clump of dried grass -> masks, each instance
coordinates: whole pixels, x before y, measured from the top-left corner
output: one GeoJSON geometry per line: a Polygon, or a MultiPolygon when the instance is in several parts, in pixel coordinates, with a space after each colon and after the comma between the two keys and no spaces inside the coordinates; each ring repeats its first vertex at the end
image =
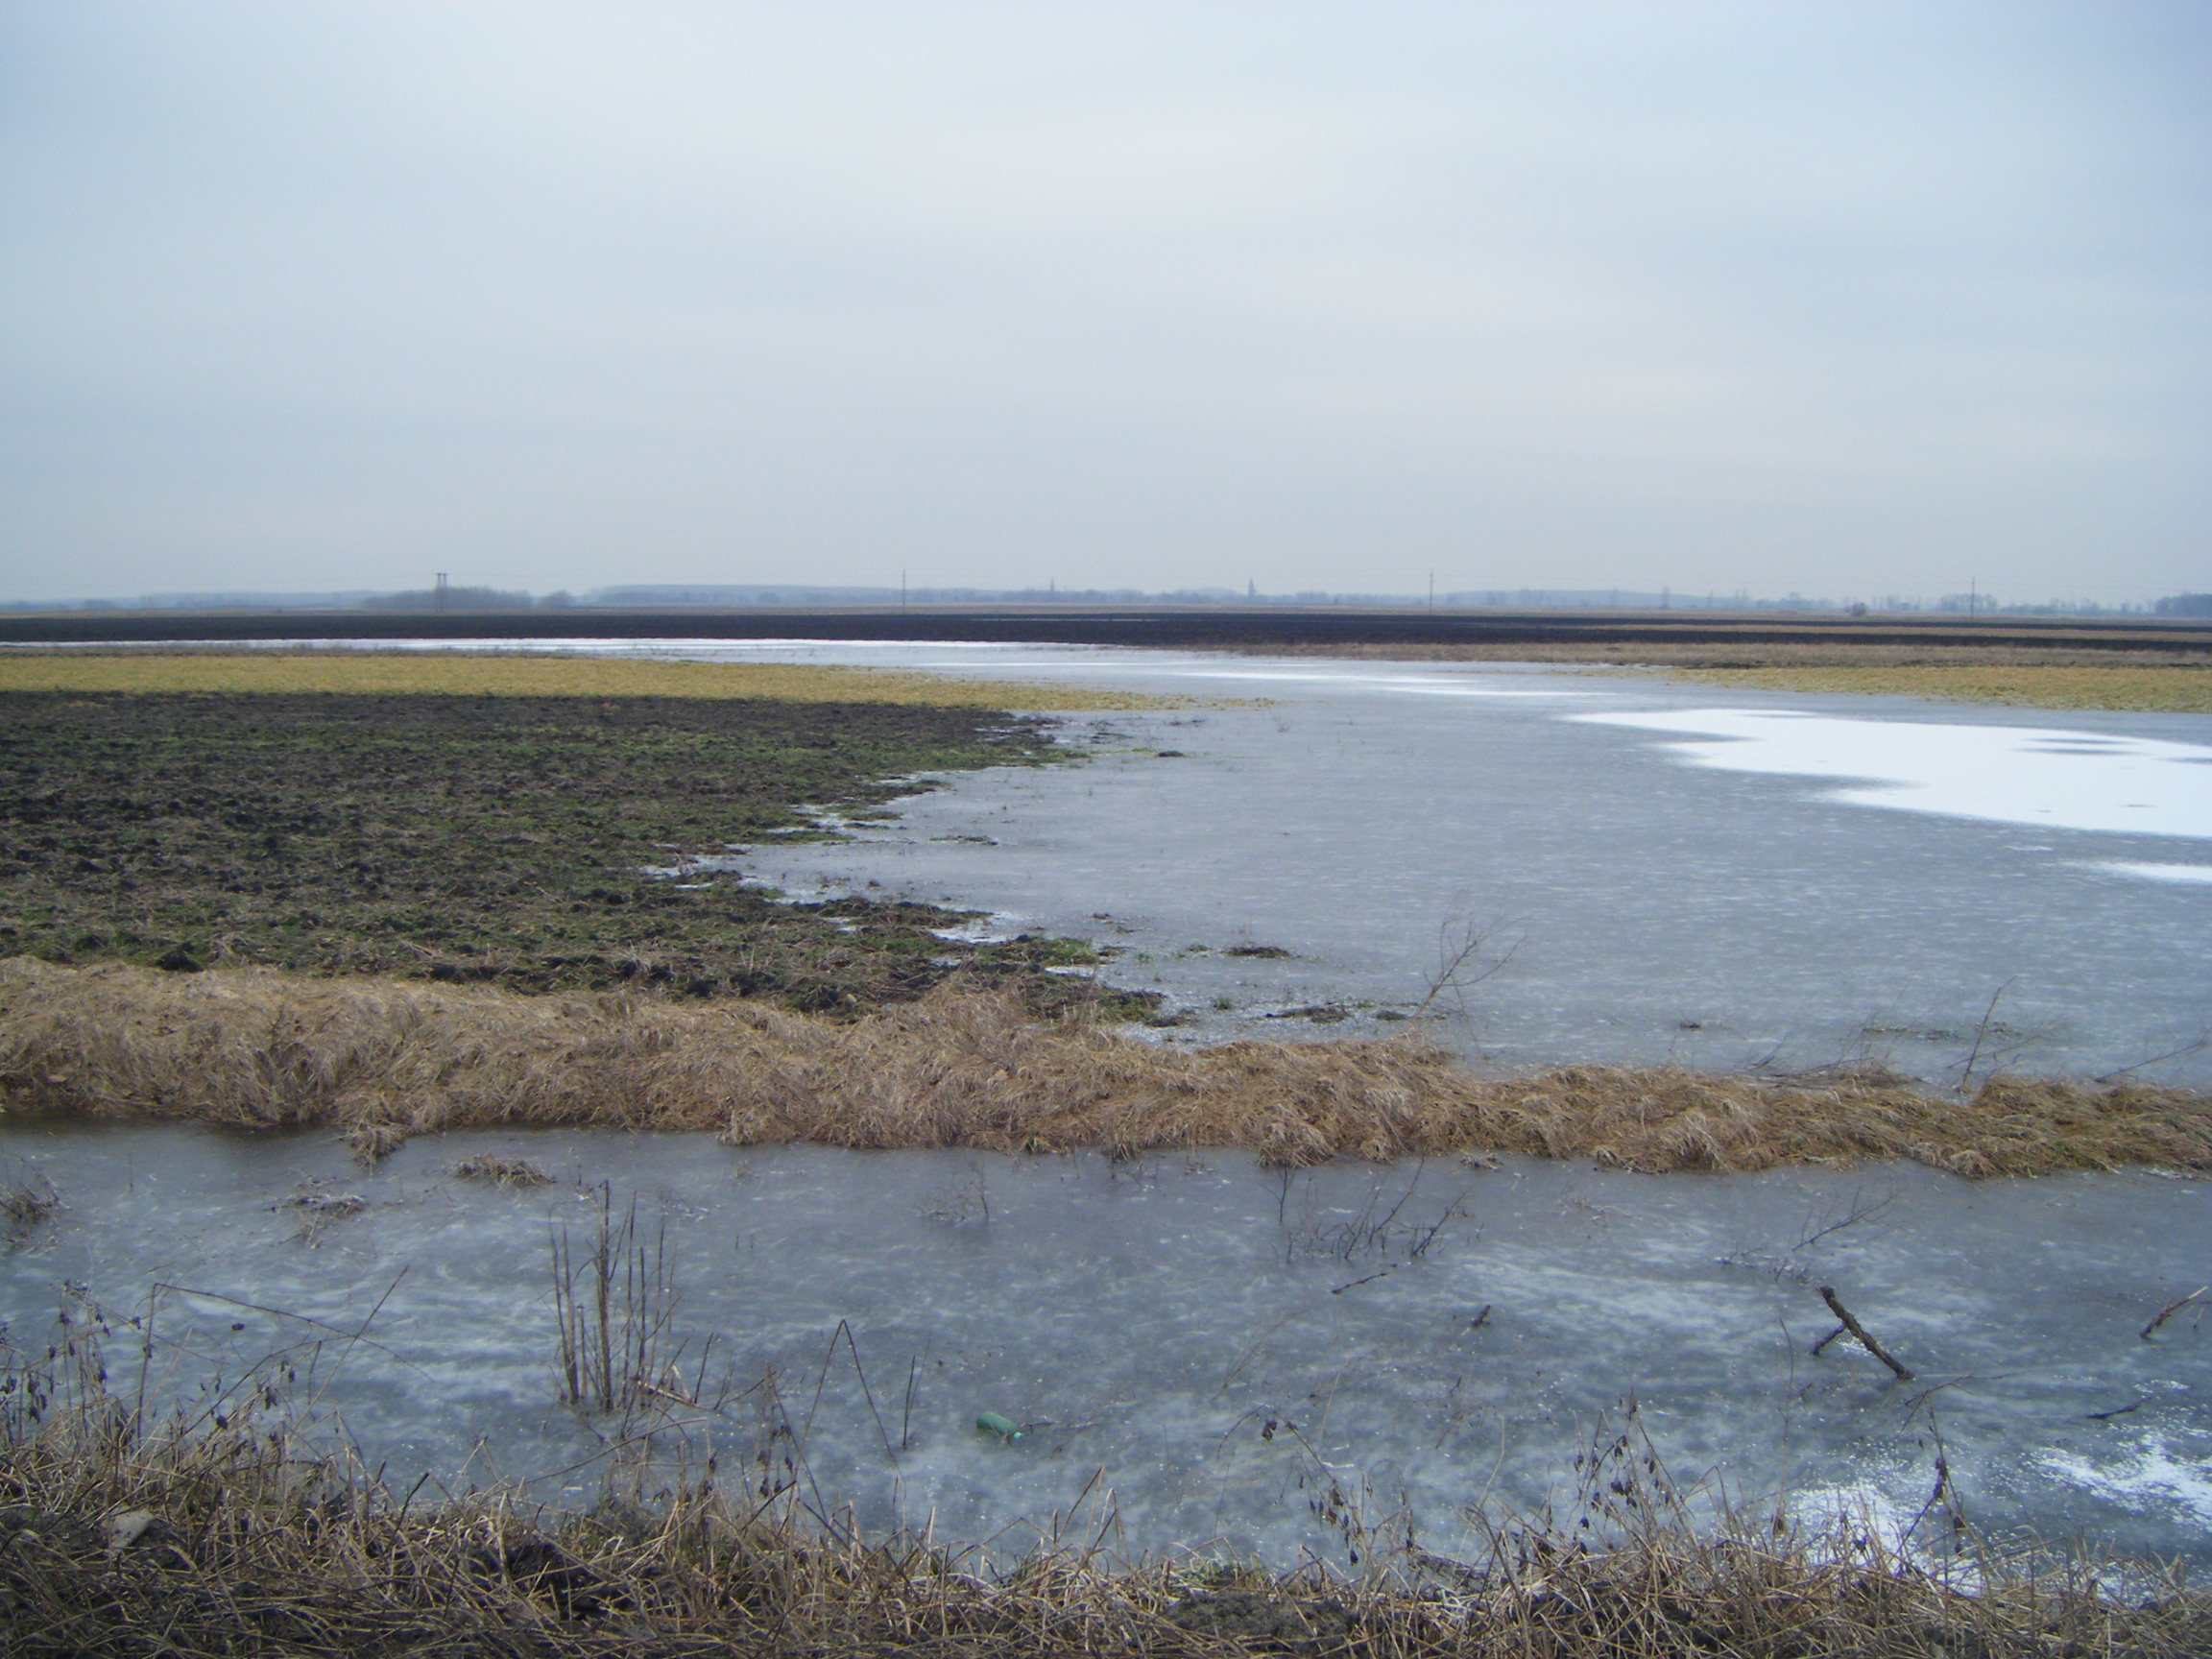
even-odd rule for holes
{"type": "Polygon", "coordinates": [[[255,969],[181,976],[112,964],[77,970],[19,957],[0,964],[0,1094],[13,1106],[113,1117],[186,1118],[240,1126],[324,1124],[403,1133],[508,1124],[712,1130],[738,1143],[802,1141],[866,1148],[962,1146],[1001,1151],[1244,1147],[1281,1164],[1485,1150],[1594,1161],[1639,1170],[1734,1170],[1905,1157],[1971,1177],[2144,1164],[2212,1169],[2212,1096],[2142,1084],[1994,1077],[1966,1099],[1936,1098],[1897,1075],[1867,1069],[1799,1078],[1698,1073],[1676,1068],[1568,1067],[1508,1077],[1478,1077],[1415,1030],[1387,1040],[1302,1045],[1246,1042],[1201,1049],[1163,1048],[1083,1018],[1035,1022],[1009,998],[953,981],[918,1002],[838,1022],[746,1000],[685,1002],[630,994],[541,998],[386,979],[312,979],[255,969]]]}
{"type": "Polygon", "coordinates": [[[310,1244],[319,1243],[325,1234],[334,1223],[358,1216],[367,1210],[367,1202],[358,1195],[328,1191],[318,1182],[303,1187],[275,1207],[293,1212],[297,1217],[296,1239],[310,1244]]]}
{"type": "Polygon", "coordinates": [[[39,1170],[20,1170],[15,1175],[0,1180],[0,1215],[9,1229],[18,1234],[26,1233],[53,1215],[61,1208],[60,1194],[49,1177],[39,1170]]]}
{"type": "Polygon", "coordinates": [[[373,1168],[406,1141],[404,1132],[390,1124],[371,1123],[353,1128],[346,1138],[346,1142],[355,1162],[367,1168],[373,1168]]]}
{"type": "Polygon", "coordinates": [[[502,1188],[531,1188],[550,1184],[553,1178],[529,1161],[490,1155],[476,1155],[456,1162],[450,1171],[456,1178],[486,1181],[502,1188]]]}

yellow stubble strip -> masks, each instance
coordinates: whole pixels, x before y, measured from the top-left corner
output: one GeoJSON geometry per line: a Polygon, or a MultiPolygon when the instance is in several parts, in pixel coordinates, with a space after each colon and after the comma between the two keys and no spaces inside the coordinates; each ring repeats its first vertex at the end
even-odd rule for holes
{"type": "Polygon", "coordinates": [[[982,681],[913,671],[813,664],[690,661],[561,654],[421,650],[16,650],[0,653],[0,690],[103,693],[318,693],[760,699],[986,708],[1017,711],[1081,711],[1187,707],[1192,700],[1027,681],[982,681]]]}

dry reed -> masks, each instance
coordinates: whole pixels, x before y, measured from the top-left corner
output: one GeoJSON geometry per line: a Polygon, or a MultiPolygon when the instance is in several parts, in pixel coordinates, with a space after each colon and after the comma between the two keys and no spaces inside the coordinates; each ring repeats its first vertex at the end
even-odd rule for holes
{"type": "MultiPolygon", "coordinates": [[[[201,1653],[311,1659],[373,1652],[535,1656],[921,1654],[977,1659],[1051,1654],[1210,1659],[1258,1651],[1410,1659],[1978,1654],[2178,1659],[2212,1644],[2212,1598],[2156,1571],[1964,1551],[1942,1561],[1904,1552],[1850,1521],[1808,1528],[1727,1512],[1701,1527],[1639,1440],[1624,1433],[1582,1460],[1582,1495],[1564,1518],[1478,1522],[1485,1546],[1469,1562],[1428,1555],[1408,1542],[1372,1550],[1356,1578],[1313,1569],[1286,1576],[1213,1561],[1120,1563],[1093,1546],[1044,1548],[1008,1567],[907,1532],[873,1540],[780,1500],[757,1504],[733,1482],[674,1480],[649,1503],[611,1495],[587,1514],[551,1512],[506,1491],[421,1503],[396,1495],[353,1461],[301,1457],[249,1407],[222,1423],[149,1423],[105,1390],[16,1374],[0,1451],[0,1646],[25,1659],[120,1659],[201,1653]]],[[[81,1369],[97,1359],[80,1334],[70,1355],[81,1369]]]]}
{"type": "Polygon", "coordinates": [[[462,696],[659,697],[897,704],[1030,711],[1110,710],[1185,707],[1190,700],[1031,682],[984,682],[913,671],[794,663],[708,662],[516,652],[316,650],[256,651],[68,649],[10,651],[0,655],[0,690],[62,692],[439,694],[462,696]]]}
{"type": "Polygon", "coordinates": [[[463,1127],[560,1125],[717,1131],[734,1143],[806,1142],[868,1148],[961,1146],[1002,1151],[1245,1147],[1277,1164],[1484,1151],[1581,1159],[1637,1170],[1731,1170],[1904,1158],[1976,1178],[2141,1164],[2212,1169],[2212,1096],[2147,1084],[1991,1077],[1967,1098],[1941,1098],[1894,1074],[1868,1068],[1796,1077],[1701,1073],[1674,1068],[1568,1067],[1506,1077],[1478,1077],[1415,1029],[1387,1040],[1166,1048],[1080,1016],[1044,1022],[958,976],[922,1000],[837,1022],[739,998],[697,1003],[634,994],[527,998],[493,990],[385,979],[315,979],[254,969],[180,975],[117,965],[70,968],[21,957],[0,962],[0,1095],[11,1107],[108,1117],[192,1118],[237,1126],[319,1125],[406,1134],[463,1127]]]}

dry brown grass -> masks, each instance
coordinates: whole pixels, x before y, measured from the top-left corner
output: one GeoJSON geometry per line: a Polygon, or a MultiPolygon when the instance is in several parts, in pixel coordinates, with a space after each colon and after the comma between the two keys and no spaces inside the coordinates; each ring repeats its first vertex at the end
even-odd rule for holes
{"type": "Polygon", "coordinates": [[[1490,661],[1665,669],[1676,678],[1727,686],[1800,691],[1902,695],[2022,707],[2212,713],[2212,663],[2200,656],[2154,651],[2111,651],[2059,647],[1863,644],[1839,640],[1821,643],[1566,643],[1293,647],[1284,654],[1428,661],[1490,661]]]}
{"type": "Polygon", "coordinates": [[[406,1133],[504,1124],[715,1130],[736,1143],[804,1142],[870,1148],[960,1146],[1004,1151],[1243,1147],[1281,1164],[1485,1150],[1576,1159],[1645,1170],[1737,1170],[1904,1157],[1971,1177],[2144,1164],[2212,1169],[2212,1096],[2181,1089],[1998,1077],[1965,1099],[1939,1098],[1896,1076],[1865,1070],[1794,1078],[1574,1066],[1499,1079],[1475,1076],[1417,1031],[1386,1040],[1166,1048],[1087,1020],[1031,1021],[1010,1000],[953,981],[918,1002],[838,1022],[745,1000],[685,1002],[640,995],[526,998],[493,990],[373,979],[320,980],[252,969],[181,975],[114,965],[74,969],[19,957],[0,964],[0,1094],[11,1106],[110,1117],[181,1118],[243,1126],[309,1124],[406,1133]]]}
{"type": "Polygon", "coordinates": [[[2212,712],[2212,663],[2168,664],[2096,661],[2008,664],[1989,662],[1809,665],[1681,670],[1673,677],[1723,685],[1797,691],[1896,695],[2057,709],[2080,709],[2199,713],[2212,712]]]}
{"type": "Polygon", "coordinates": [[[972,707],[1019,711],[1079,711],[1183,707],[1190,700],[1029,682],[983,682],[920,672],[804,664],[678,661],[570,655],[449,651],[373,651],[343,649],[278,651],[24,649],[0,652],[0,691],[435,694],[463,696],[661,697],[972,707]]]}
{"type": "MultiPolygon", "coordinates": [[[[612,1497],[585,1514],[552,1512],[504,1492],[416,1503],[347,1462],[300,1457],[247,1407],[228,1421],[147,1425],[105,1389],[61,1390],[19,1370],[0,1451],[0,1647],[22,1659],[140,1659],[156,1653],[326,1659],[370,1653],[553,1659],[727,1654],[1011,1659],[1044,1655],[1225,1659],[1257,1651],[1382,1659],[1683,1659],[1719,1653],[1760,1659],[1959,1654],[2181,1659],[2212,1642],[2212,1597],[2154,1569],[2134,1568],[2125,1594],[2099,1563],[1969,1551],[1947,1566],[1888,1549],[1869,1527],[1804,1528],[1731,1516],[1702,1528],[1625,1434],[1588,1458],[1584,1498],[1554,1524],[1492,1523],[1474,1560],[1450,1561],[1374,1538],[1357,1578],[1314,1569],[1291,1576],[1201,1561],[1122,1564],[1092,1548],[1042,1549],[1010,1567],[907,1533],[872,1541],[787,1502],[680,1479],[652,1505],[612,1497]]],[[[97,1359],[81,1332],[69,1341],[78,1367],[97,1359]]]]}
{"type": "Polygon", "coordinates": [[[531,1188],[550,1184],[554,1178],[528,1161],[489,1155],[478,1155],[463,1159],[454,1164],[450,1171],[456,1178],[486,1181],[502,1188],[531,1188]]]}
{"type": "Polygon", "coordinates": [[[1711,639],[1707,640],[1648,639],[1623,643],[1584,640],[1474,641],[1451,643],[1389,642],[1340,642],[1240,647],[1238,654],[1382,661],[1487,661],[1731,669],[1821,667],[1972,666],[2023,667],[2186,667],[2204,664],[2204,653],[2149,645],[2115,649],[2064,644],[1959,644],[1865,641],[1842,636],[1819,640],[1711,639]]]}

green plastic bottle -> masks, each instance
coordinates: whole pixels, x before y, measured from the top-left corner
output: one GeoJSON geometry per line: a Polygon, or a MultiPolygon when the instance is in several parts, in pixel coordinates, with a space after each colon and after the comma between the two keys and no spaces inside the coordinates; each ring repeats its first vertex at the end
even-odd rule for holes
{"type": "Polygon", "coordinates": [[[1022,1439],[1022,1431],[1013,1420],[997,1411],[987,1410],[980,1413],[975,1420],[975,1427],[980,1431],[997,1435],[1011,1443],[1022,1439]]]}

